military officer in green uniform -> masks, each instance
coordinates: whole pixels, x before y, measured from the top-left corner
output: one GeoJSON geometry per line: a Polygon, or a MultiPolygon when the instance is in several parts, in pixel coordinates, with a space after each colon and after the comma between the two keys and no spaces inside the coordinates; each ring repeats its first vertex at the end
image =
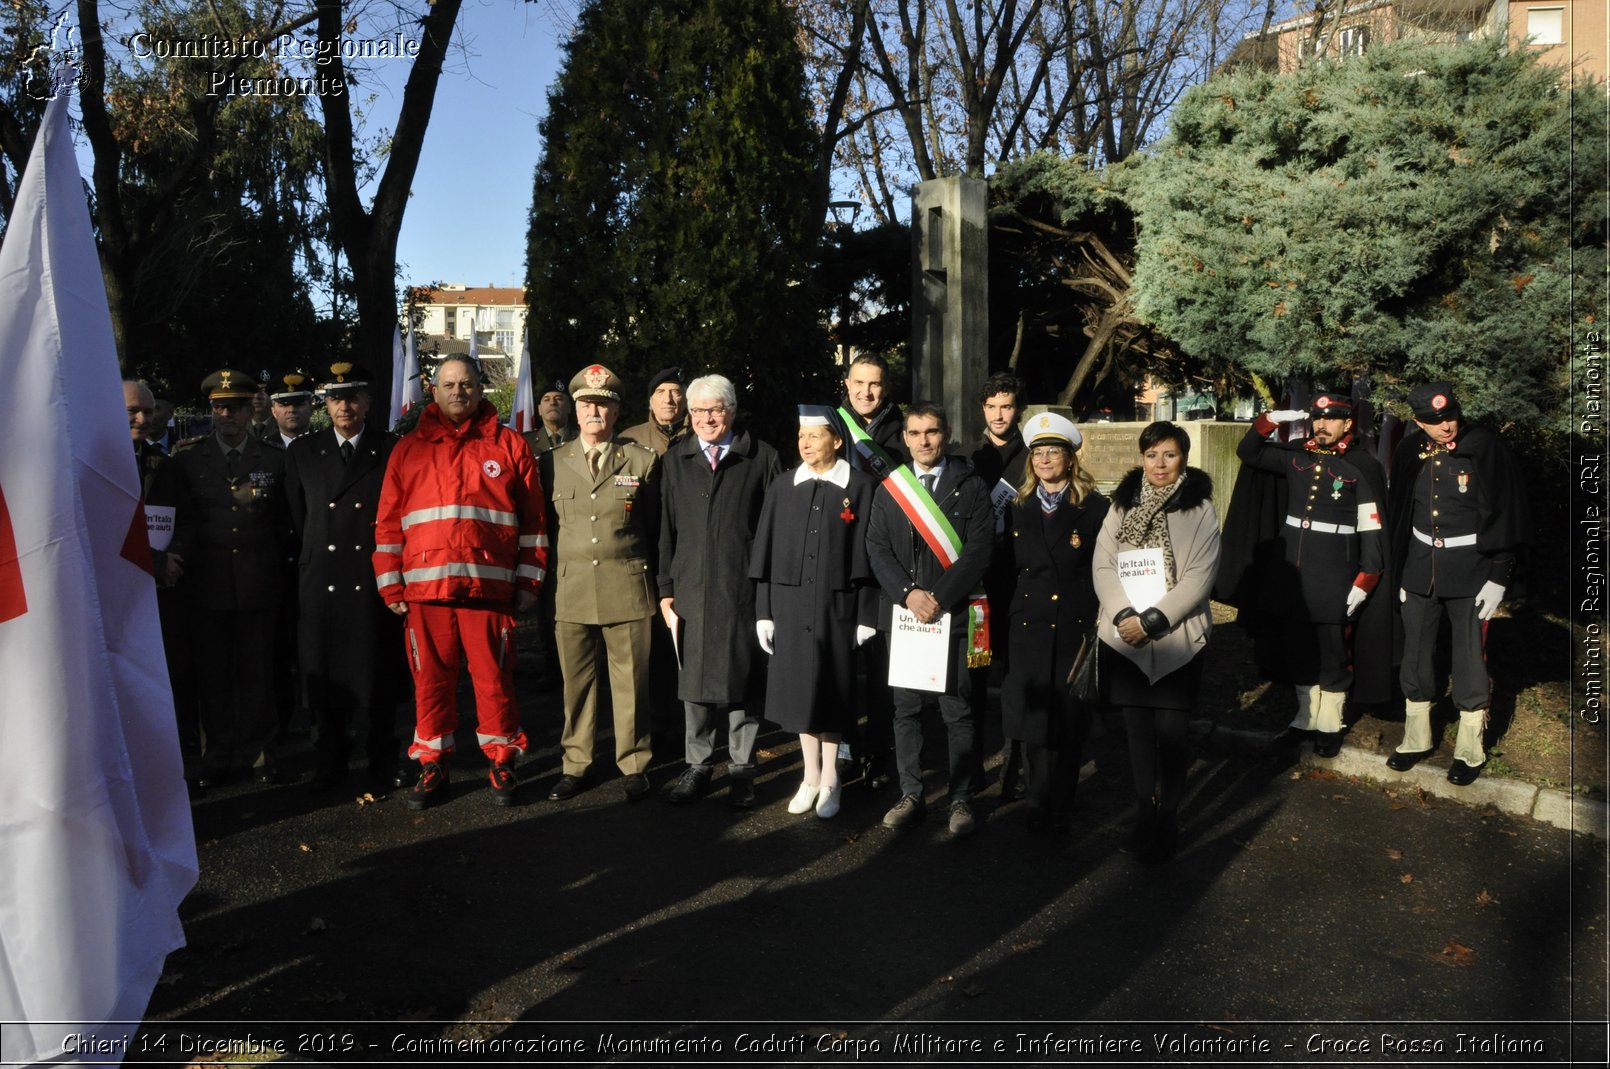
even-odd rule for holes
{"type": "Polygon", "coordinates": [[[244,372],[225,368],[204,379],[201,390],[210,403],[214,433],[179,444],[168,465],[175,507],[175,530],[169,549],[185,563],[177,589],[185,607],[205,735],[200,787],[218,785],[249,764],[260,783],[278,782],[274,743],[277,728],[270,675],[276,614],[280,602],[289,528],[283,494],[284,450],[249,433],[250,406],[258,385],[244,372]]]}
{"type": "Polygon", "coordinates": [[[578,438],[539,457],[539,469],[549,508],[550,570],[556,645],[563,678],[563,773],[550,791],[549,800],[564,801],[582,789],[593,759],[600,665],[607,657],[617,760],[628,800],[638,801],[650,791],[645,772],[652,758],[648,698],[651,622],[657,606],[654,553],[660,525],[658,456],[650,449],[614,436],[622,389],[618,376],[596,363],[582,370],[569,382],[579,427],[578,438]]]}

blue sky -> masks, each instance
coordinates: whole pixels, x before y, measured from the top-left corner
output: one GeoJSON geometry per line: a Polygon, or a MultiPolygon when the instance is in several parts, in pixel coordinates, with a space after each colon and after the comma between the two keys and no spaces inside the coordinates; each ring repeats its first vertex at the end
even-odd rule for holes
{"type": "MultiPolygon", "coordinates": [[[[443,72],[399,241],[398,258],[403,281],[412,284],[440,281],[480,285],[516,286],[524,282],[526,233],[534,170],[542,151],[536,125],[546,109],[547,92],[560,71],[562,30],[556,27],[546,4],[507,0],[465,0],[453,48],[443,72]]],[[[387,93],[371,107],[371,128],[392,127],[407,65],[399,60],[390,70],[386,61],[375,61],[376,72],[388,81],[387,93]]]]}

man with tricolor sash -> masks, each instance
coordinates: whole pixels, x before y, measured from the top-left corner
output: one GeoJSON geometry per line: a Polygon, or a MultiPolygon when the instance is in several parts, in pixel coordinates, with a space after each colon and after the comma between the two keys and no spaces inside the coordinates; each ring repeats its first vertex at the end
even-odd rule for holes
{"type": "MultiPolygon", "coordinates": [[[[995,520],[987,489],[967,459],[945,453],[951,430],[943,407],[923,401],[906,410],[904,440],[912,462],[894,469],[880,487],[872,509],[867,536],[868,557],[883,593],[879,627],[890,632],[898,606],[924,625],[949,617],[951,639],[943,689],[936,695],[948,742],[949,832],[954,839],[970,835],[976,826],[970,800],[982,776],[977,727],[969,702],[971,683],[967,667],[989,663],[988,610],[981,583],[989,562],[995,520]]],[[[894,685],[894,741],[902,798],[884,817],[884,826],[899,829],[919,821],[926,812],[921,769],[923,691],[894,685]]]]}

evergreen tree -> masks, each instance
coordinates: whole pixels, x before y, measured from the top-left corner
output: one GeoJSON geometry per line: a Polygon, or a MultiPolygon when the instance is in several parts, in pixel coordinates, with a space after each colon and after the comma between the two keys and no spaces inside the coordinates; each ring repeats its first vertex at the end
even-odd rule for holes
{"type": "Polygon", "coordinates": [[[565,377],[594,359],[606,363],[628,383],[630,404],[640,403],[635,390],[659,367],[679,364],[691,374],[718,371],[735,381],[750,422],[781,416],[794,401],[831,398],[833,390],[814,314],[808,266],[819,236],[811,215],[815,150],[795,18],[784,0],[598,0],[582,12],[541,128],[545,151],[537,170],[528,244],[528,294],[532,352],[542,365],[565,377]]]}
{"type": "Polygon", "coordinates": [[[1336,386],[1360,371],[1387,385],[1451,378],[1472,415],[1493,411],[1518,420],[1561,419],[1572,364],[1571,337],[1605,307],[1605,169],[1573,154],[1605,143],[1603,86],[1564,87],[1558,69],[1540,65],[1532,52],[1485,40],[1461,46],[1396,45],[1284,75],[1247,70],[1201,85],[1180,101],[1168,136],[1134,174],[1128,190],[1141,227],[1133,294],[1139,313],[1197,357],[1228,361],[1275,381],[1296,372],[1336,386]]]}

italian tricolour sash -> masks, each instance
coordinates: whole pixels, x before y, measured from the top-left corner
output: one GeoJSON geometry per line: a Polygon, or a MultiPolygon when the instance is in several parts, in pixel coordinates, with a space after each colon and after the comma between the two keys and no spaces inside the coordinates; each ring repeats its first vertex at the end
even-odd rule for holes
{"type": "MultiPolygon", "coordinates": [[[[909,466],[898,464],[867,434],[854,414],[842,406],[837,410],[863,467],[882,474],[884,486],[942,566],[947,569],[959,559],[963,544],[955,529],[931,494],[923,486],[909,466]]],[[[970,668],[985,667],[991,663],[988,601],[982,589],[970,594],[967,611],[968,627],[967,663],[970,668]]]]}

